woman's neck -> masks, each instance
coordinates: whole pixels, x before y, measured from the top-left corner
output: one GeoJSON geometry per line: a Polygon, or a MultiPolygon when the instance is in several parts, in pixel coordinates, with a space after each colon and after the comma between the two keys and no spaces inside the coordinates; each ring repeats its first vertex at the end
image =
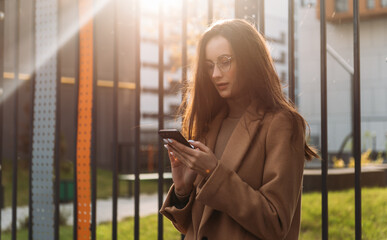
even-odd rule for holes
{"type": "Polygon", "coordinates": [[[244,98],[232,99],[227,99],[228,109],[229,107],[228,117],[233,118],[238,118],[242,116],[242,115],[250,104],[250,99],[246,97],[242,97],[244,98]]]}

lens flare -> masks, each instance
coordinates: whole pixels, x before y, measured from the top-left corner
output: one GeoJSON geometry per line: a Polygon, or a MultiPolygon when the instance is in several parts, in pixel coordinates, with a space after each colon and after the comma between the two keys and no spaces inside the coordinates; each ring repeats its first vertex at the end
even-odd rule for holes
{"type": "MultiPolygon", "coordinates": [[[[94,3],[93,10],[81,18],[79,18],[80,20],[68,27],[62,32],[58,33],[58,44],[52,44],[51,42],[44,52],[40,54],[39,59],[37,59],[33,68],[27,71],[27,74],[18,74],[18,84],[9,84],[9,86],[3,86],[3,89],[0,89],[0,96],[2,96],[0,101],[4,102],[11,96],[12,96],[16,89],[20,87],[24,82],[19,80],[26,80],[30,79],[33,73],[38,71],[42,67],[54,56],[58,54],[59,50],[75,36],[81,28],[91,20],[95,18],[109,3],[115,3],[111,0],[95,0],[94,3]],[[5,87],[8,89],[5,91],[5,87]]],[[[28,49],[28,45],[30,45],[30,39],[26,38],[20,40],[19,49],[28,49]]],[[[28,59],[22,58],[20,64],[21,66],[28,65],[28,59]]],[[[9,78],[14,79],[17,77],[14,75],[8,75],[4,74],[4,78],[9,78]]]]}

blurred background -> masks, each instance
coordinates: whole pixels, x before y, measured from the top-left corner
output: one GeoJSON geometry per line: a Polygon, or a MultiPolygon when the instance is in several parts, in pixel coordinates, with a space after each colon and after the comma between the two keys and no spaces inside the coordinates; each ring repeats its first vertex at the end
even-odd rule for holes
{"type": "MultiPolygon", "coordinates": [[[[160,163],[166,172],[170,171],[169,162],[164,153],[164,158],[160,160],[158,128],[161,117],[165,128],[180,128],[180,119],[177,115],[177,109],[181,103],[185,75],[190,82],[191,68],[196,52],[196,46],[201,34],[213,20],[233,18],[244,18],[254,24],[267,40],[285,94],[289,95],[289,10],[288,1],[272,0],[268,1],[254,0],[213,0],[210,6],[208,0],[162,0],[163,21],[163,65],[159,64],[160,23],[159,16],[160,0],[141,0],[137,9],[134,0],[95,0],[92,18],[94,26],[94,68],[96,86],[95,119],[96,126],[94,163],[97,168],[97,199],[110,199],[113,193],[112,189],[113,179],[135,173],[137,160],[140,173],[157,173],[160,163]],[[163,73],[163,113],[159,112],[159,69],[163,73]],[[118,112],[114,112],[114,76],[118,80],[118,112]],[[140,68],[140,89],[136,82],[136,68],[140,68]],[[140,139],[138,157],[136,153],[136,130],[140,139]],[[140,117],[136,115],[136,104],[140,105],[140,117]],[[140,95],[140,103],[136,102],[136,90],[140,95]],[[140,26],[139,37],[136,31],[137,22],[140,26]],[[136,53],[139,45],[140,49],[139,62],[136,53]],[[116,126],[118,130],[117,142],[114,133],[116,126]],[[141,17],[138,23],[135,17],[136,13],[141,17]],[[135,124],[137,116],[141,125],[135,124]],[[117,154],[117,166],[113,158],[117,154]]],[[[377,200],[378,195],[387,197],[387,157],[387,0],[359,0],[360,26],[361,132],[361,163],[363,168],[372,173],[362,175],[363,185],[368,188],[363,192],[363,223],[366,239],[381,239],[387,235],[387,206],[385,201],[377,200]],[[380,219],[375,226],[368,228],[375,219],[380,219]],[[368,206],[376,211],[367,215],[368,206]],[[366,199],[375,200],[369,204],[366,199]]],[[[28,206],[29,173],[32,132],[31,125],[33,91],[31,81],[36,65],[34,58],[35,16],[34,1],[25,0],[13,1],[0,0],[4,7],[0,16],[2,26],[0,54],[2,75],[0,93],[3,110],[2,131],[2,162],[3,208],[12,206],[12,170],[16,151],[19,173],[17,206],[28,206]],[[15,110],[19,115],[15,121],[15,110]]],[[[337,207],[337,212],[330,212],[330,239],[353,239],[354,233],[353,207],[345,211],[346,207],[354,205],[353,190],[354,183],[353,176],[354,159],[352,155],[353,141],[352,123],[353,119],[352,100],[354,74],[353,3],[349,0],[326,0],[327,57],[328,167],[335,175],[344,174],[342,178],[331,177],[328,181],[328,189],[333,192],[330,202],[337,207]]],[[[60,122],[58,137],[60,144],[60,180],[69,190],[69,196],[61,195],[61,202],[68,203],[73,201],[76,129],[77,85],[79,70],[78,49],[80,24],[77,0],[58,0],[58,60],[60,103],[58,107],[60,122]]],[[[294,55],[295,105],[310,125],[310,144],[321,150],[321,105],[320,0],[295,0],[294,5],[294,55]]],[[[321,160],[315,159],[305,164],[304,187],[305,200],[303,205],[312,209],[303,211],[308,216],[303,216],[302,239],[315,239],[321,235],[321,174],[321,160]]],[[[119,180],[118,198],[132,198],[133,181],[119,180]]],[[[141,194],[155,194],[157,190],[157,178],[152,181],[141,181],[141,194]]],[[[2,223],[2,231],[6,232],[11,230],[8,223],[2,223]]],[[[170,179],[166,179],[164,188],[165,192],[171,183],[170,179]]],[[[134,203],[130,202],[122,208],[133,208],[134,203]]],[[[157,213],[157,201],[154,199],[155,209],[152,214],[157,213]]],[[[179,236],[176,231],[173,237],[179,236]]]]}

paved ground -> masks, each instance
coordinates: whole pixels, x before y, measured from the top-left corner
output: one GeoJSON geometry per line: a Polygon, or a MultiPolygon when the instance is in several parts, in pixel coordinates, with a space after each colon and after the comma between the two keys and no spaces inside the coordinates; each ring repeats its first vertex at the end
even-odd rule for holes
{"type": "MultiPolygon", "coordinates": [[[[157,193],[152,195],[140,195],[140,216],[144,216],[156,213],[158,212],[158,206],[157,193]]],[[[112,221],[112,199],[101,199],[97,201],[97,224],[104,222],[112,221]]],[[[126,217],[134,216],[134,198],[118,198],[118,208],[117,215],[118,220],[121,220],[126,217]]],[[[12,212],[11,208],[6,208],[1,210],[1,230],[10,229],[12,212]]],[[[73,203],[68,203],[66,204],[60,204],[60,211],[62,215],[67,216],[67,223],[71,226],[73,223],[73,203]]],[[[19,207],[17,211],[18,221],[25,219],[28,215],[28,206],[24,207],[19,207]]]]}

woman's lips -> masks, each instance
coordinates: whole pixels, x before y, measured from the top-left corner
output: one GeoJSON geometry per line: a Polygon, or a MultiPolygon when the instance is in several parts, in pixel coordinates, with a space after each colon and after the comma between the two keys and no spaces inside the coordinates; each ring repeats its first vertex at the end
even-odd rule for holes
{"type": "Polygon", "coordinates": [[[217,83],[216,85],[219,90],[225,90],[227,88],[228,84],[229,83],[217,83]]]}

